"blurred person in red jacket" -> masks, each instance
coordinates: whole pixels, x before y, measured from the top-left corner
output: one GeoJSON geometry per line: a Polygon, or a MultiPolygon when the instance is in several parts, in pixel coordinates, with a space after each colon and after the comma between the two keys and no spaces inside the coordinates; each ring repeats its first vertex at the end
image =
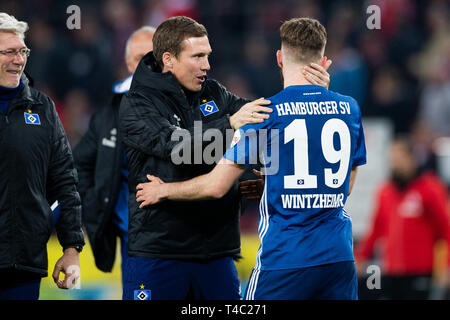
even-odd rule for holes
{"type": "Polygon", "coordinates": [[[370,228],[355,250],[355,255],[360,275],[364,271],[368,261],[371,257],[375,248],[380,248],[381,268],[383,275],[381,283],[382,298],[393,299],[428,299],[431,293],[433,277],[438,276],[439,285],[447,282],[447,270],[448,263],[447,252],[450,236],[450,222],[447,204],[447,191],[443,182],[433,172],[420,170],[413,153],[413,146],[409,139],[402,137],[395,139],[391,145],[390,154],[391,177],[379,190],[376,201],[376,207],[370,228]],[[443,256],[445,260],[438,273],[436,261],[442,261],[443,256]],[[436,250],[438,246],[444,250],[436,250]]]}

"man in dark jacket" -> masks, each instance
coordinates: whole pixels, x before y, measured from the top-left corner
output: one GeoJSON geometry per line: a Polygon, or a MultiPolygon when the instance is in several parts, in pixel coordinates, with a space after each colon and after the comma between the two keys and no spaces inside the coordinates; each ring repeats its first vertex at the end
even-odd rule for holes
{"type": "Polygon", "coordinates": [[[158,27],[153,38],[154,51],[143,57],[135,73],[130,90],[122,100],[120,111],[120,129],[127,154],[130,194],[129,251],[124,282],[124,299],[183,299],[190,297],[197,299],[240,299],[240,285],[233,259],[240,256],[240,198],[237,182],[224,197],[216,200],[195,202],[167,202],[141,209],[136,201],[136,185],[147,181],[146,173],[155,173],[166,182],[181,181],[206,173],[213,168],[214,160],[220,159],[236,129],[247,123],[259,123],[270,117],[265,113],[273,110],[263,106],[271,102],[261,98],[251,103],[228,92],[219,82],[205,78],[210,66],[207,58],[211,53],[206,28],[188,17],[175,17],[167,20],[158,27]],[[212,136],[217,149],[213,152],[207,148],[212,136]]]}
{"type": "Polygon", "coordinates": [[[132,76],[141,58],[148,52],[152,50],[152,40],[155,28],[145,26],[135,31],[128,39],[125,52],[125,60],[130,76],[125,79],[114,84],[113,89],[114,94],[111,104],[98,111],[91,119],[89,129],[80,142],[74,149],[74,160],[79,176],[79,190],[82,202],[83,220],[92,249],[96,265],[99,269],[105,272],[111,272],[115,260],[117,236],[121,239],[122,267],[124,266],[128,249],[128,171],[126,165],[126,154],[122,147],[120,132],[118,131],[120,102],[123,96],[130,88],[132,76]]]}
{"type": "Polygon", "coordinates": [[[63,248],[63,256],[57,261],[53,274],[54,281],[59,288],[68,288],[73,285],[79,275],[79,253],[85,243],[81,226],[81,212],[80,199],[76,189],[77,175],[73,165],[72,155],[68,141],[51,99],[42,93],[30,87],[27,79],[23,72],[30,51],[24,44],[24,34],[28,28],[27,23],[19,21],[5,13],[0,13],[0,299],[39,299],[40,278],[47,276],[48,264],[46,245],[53,229],[53,215],[49,204],[59,201],[61,212],[56,228],[59,241],[63,248]],[[61,271],[67,275],[63,281],[58,278],[61,271]]]}

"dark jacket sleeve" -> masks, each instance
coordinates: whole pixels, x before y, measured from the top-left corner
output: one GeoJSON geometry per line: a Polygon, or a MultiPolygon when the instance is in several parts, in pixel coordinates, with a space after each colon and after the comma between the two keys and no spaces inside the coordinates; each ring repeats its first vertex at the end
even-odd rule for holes
{"type": "Polygon", "coordinates": [[[164,104],[156,98],[153,99],[136,92],[131,92],[125,95],[121,102],[120,113],[120,129],[122,133],[124,144],[128,146],[136,149],[146,154],[155,156],[165,160],[170,159],[173,154],[179,154],[180,149],[193,151],[192,154],[203,151],[195,149],[199,148],[203,149],[209,142],[202,139],[204,132],[209,129],[218,129],[227,140],[233,136],[233,131],[230,125],[229,117],[235,113],[246,103],[250,101],[239,97],[231,93],[223,86],[219,82],[212,80],[212,86],[215,87],[216,95],[220,97],[227,110],[227,116],[206,123],[202,123],[202,130],[197,130],[193,127],[183,129],[171,124],[158,108],[164,104]],[[193,143],[200,140],[203,143],[193,143]]]}
{"type": "MultiPolygon", "coordinates": [[[[228,113],[226,118],[222,119],[226,121],[225,125],[225,129],[223,132],[225,135],[227,144],[224,146],[227,150],[230,146],[231,142],[234,135],[234,131],[231,127],[229,118],[237,112],[238,112],[243,105],[251,101],[252,100],[245,99],[237,96],[229,91],[221,84],[215,80],[212,80],[216,85],[220,95],[223,99],[224,103],[223,103],[227,108],[228,113]],[[231,130],[225,130],[229,128],[231,130]]],[[[246,174],[245,174],[238,179],[242,180],[246,174]]],[[[246,172],[251,172],[251,170],[247,170],[246,172]]]]}
{"type": "Polygon", "coordinates": [[[78,181],[76,169],[74,167],[71,149],[62,125],[56,111],[53,103],[49,98],[49,102],[54,123],[54,131],[52,139],[51,154],[47,179],[47,198],[50,204],[58,200],[60,207],[60,217],[56,225],[56,229],[59,242],[64,247],[68,247],[84,245],[84,238],[81,226],[81,206],[80,197],[77,191],[76,186],[78,181]]]}
{"type": "MultiPolygon", "coordinates": [[[[136,92],[126,94],[122,100],[120,110],[120,128],[123,138],[124,145],[138,150],[148,155],[152,155],[165,160],[171,159],[172,155],[178,155],[181,150],[191,150],[191,154],[196,154],[197,151],[201,151],[209,142],[202,139],[204,132],[209,129],[214,128],[220,130],[225,137],[226,129],[231,129],[228,117],[221,118],[207,123],[202,123],[202,131],[195,127],[181,128],[170,123],[159,108],[163,105],[158,99],[154,100],[136,92]],[[194,143],[199,140],[202,143],[194,143]],[[201,148],[201,150],[195,150],[196,148],[201,148]]],[[[238,108],[238,102],[232,105],[234,109],[238,108]]],[[[226,101],[232,101],[231,95],[226,101]]]]}
{"type": "Polygon", "coordinates": [[[97,148],[98,133],[97,122],[98,112],[91,118],[88,130],[81,140],[73,150],[74,163],[78,174],[78,190],[80,194],[83,207],[83,221],[90,220],[85,215],[90,213],[97,214],[96,210],[92,210],[96,203],[96,193],[94,192],[95,182],[95,170],[97,158],[97,148]],[[91,210],[84,210],[88,208],[91,210]]]}
{"type": "Polygon", "coordinates": [[[171,140],[172,132],[179,130],[183,130],[173,125],[161,114],[152,100],[140,94],[129,92],[122,98],[119,115],[119,127],[121,132],[124,145],[138,150],[148,155],[152,155],[169,161],[172,150],[176,143],[171,140]]]}

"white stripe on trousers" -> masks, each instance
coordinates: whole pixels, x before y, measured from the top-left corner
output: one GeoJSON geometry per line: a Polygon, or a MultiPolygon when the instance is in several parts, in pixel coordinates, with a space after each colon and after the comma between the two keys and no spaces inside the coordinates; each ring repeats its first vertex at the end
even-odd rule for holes
{"type": "Polygon", "coordinates": [[[266,178],[264,191],[262,197],[260,204],[260,212],[261,218],[260,216],[261,221],[260,226],[260,238],[261,244],[257,254],[256,260],[256,264],[249,282],[249,287],[247,291],[246,300],[254,300],[254,296],[260,272],[261,262],[261,258],[263,243],[263,239],[267,232],[269,225],[269,218],[267,204],[267,180],[266,178]]]}
{"type": "Polygon", "coordinates": [[[249,289],[247,290],[247,294],[245,298],[247,300],[254,300],[254,296],[256,289],[256,285],[259,277],[260,271],[261,270],[254,269],[252,273],[251,280],[250,279],[249,289]]]}

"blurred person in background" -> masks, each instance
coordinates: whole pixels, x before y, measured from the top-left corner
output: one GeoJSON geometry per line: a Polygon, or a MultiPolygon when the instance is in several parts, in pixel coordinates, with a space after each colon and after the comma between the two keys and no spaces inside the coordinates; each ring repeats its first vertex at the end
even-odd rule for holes
{"type": "Polygon", "coordinates": [[[441,137],[450,137],[450,30],[449,15],[450,11],[448,3],[437,3],[430,6],[426,13],[426,22],[430,36],[422,51],[414,56],[410,60],[410,66],[411,72],[417,76],[422,87],[421,94],[419,98],[419,115],[418,119],[432,131],[434,138],[441,137]]]}
{"type": "Polygon", "coordinates": [[[417,104],[415,98],[415,92],[409,88],[401,72],[397,67],[385,65],[377,70],[372,80],[370,91],[370,99],[362,111],[364,116],[373,116],[386,118],[391,120],[396,134],[409,132],[416,118],[417,108],[417,104]]]}
{"type": "Polygon", "coordinates": [[[433,131],[426,122],[419,120],[413,123],[409,136],[413,146],[413,154],[417,165],[422,171],[430,170],[438,172],[437,156],[434,142],[435,140],[435,135],[433,131]]]}
{"type": "MultiPolygon", "coordinates": [[[[123,299],[133,299],[133,293],[142,286],[151,291],[151,299],[240,299],[240,285],[233,259],[240,257],[240,236],[239,223],[241,208],[237,182],[230,192],[221,199],[193,203],[173,201],[143,209],[136,201],[136,185],[148,182],[146,173],[154,173],[169,181],[185,180],[210,171],[215,163],[207,164],[202,156],[200,162],[175,164],[171,155],[180,152],[178,148],[192,151],[186,155],[191,160],[202,154],[209,142],[203,140],[203,135],[208,128],[220,131],[222,137],[227,138],[227,129],[236,129],[247,123],[259,123],[269,116],[259,113],[273,111],[263,106],[270,102],[261,98],[250,102],[231,93],[217,81],[206,78],[210,67],[208,57],[212,53],[206,28],[192,19],[178,16],[166,20],[157,29],[154,36],[154,51],[143,57],[136,70],[130,90],[122,100],[120,110],[120,128],[127,154],[130,193],[129,256],[127,260],[123,299]],[[190,138],[180,141],[170,137],[179,134],[188,134],[190,138]],[[194,121],[202,122],[202,128],[194,126],[194,121]]],[[[308,75],[324,86],[328,86],[329,80],[328,75],[323,67],[318,66],[308,75]]],[[[216,154],[217,161],[223,154],[216,154]]]]}
{"type": "Polygon", "coordinates": [[[143,11],[144,15],[144,22],[149,25],[153,25],[157,26],[167,19],[174,16],[186,16],[191,18],[197,20],[198,16],[197,9],[197,4],[198,0],[155,0],[151,1],[146,1],[144,5],[143,11]]]}
{"type": "Polygon", "coordinates": [[[327,27],[329,34],[329,42],[327,45],[327,55],[333,58],[334,67],[330,75],[333,79],[330,85],[330,90],[338,92],[342,94],[351,96],[363,107],[367,101],[368,74],[367,65],[365,60],[358,50],[354,49],[354,43],[357,35],[355,21],[357,21],[359,16],[355,8],[347,5],[337,4],[331,6],[330,15],[327,27]]]}
{"type": "Polygon", "coordinates": [[[153,49],[153,35],[156,28],[145,26],[133,32],[126,43],[124,59],[130,76],[114,84],[112,89],[114,94],[111,103],[94,114],[90,122],[88,130],[80,142],[74,149],[74,160],[79,176],[79,190],[82,202],[83,221],[92,248],[96,266],[103,272],[111,272],[115,261],[117,237],[121,242],[122,271],[125,265],[128,252],[128,174],[126,162],[126,154],[122,144],[122,139],[118,130],[119,122],[119,107],[123,96],[129,90],[134,72],[141,58],[153,49]]]}
{"type": "Polygon", "coordinates": [[[251,34],[244,39],[244,46],[242,52],[244,56],[244,62],[242,65],[240,72],[247,80],[250,85],[251,92],[255,93],[258,96],[270,96],[281,90],[280,76],[275,64],[270,61],[269,57],[271,49],[261,34],[251,34]]]}
{"type": "Polygon", "coordinates": [[[82,21],[80,29],[71,30],[65,29],[56,52],[52,52],[52,63],[54,63],[53,72],[53,77],[48,79],[56,95],[62,97],[74,87],[83,89],[94,106],[103,106],[105,100],[109,98],[110,94],[110,87],[113,78],[114,62],[114,57],[111,48],[111,41],[107,35],[106,31],[98,18],[97,11],[89,6],[83,7],[82,21]]]}
{"type": "Polygon", "coordinates": [[[41,278],[48,275],[48,263],[46,245],[53,228],[53,216],[50,206],[57,200],[61,207],[60,217],[56,227],[57,235],[63,250],[63,255],[56,263],[53,274],[54,280],[58,287],[66,289],[74,285],[80,274],[79,255],[84,244],[84,239],[81,227],[81,205],[79,195],[76,189],[77,175],[73,165],[72,153],[68,141],[52,100],[44,94],[30,87],[28,79],[23,73],[30,51],[24,43],[24,37],[29,25],[5,13],[0,13],[0,299],[21,299],[38,300],[41,278]],[[59,279],[60,272],[66,273],[65,280],[59,279]]]}
{"type": "Polygon", "coordinates": [[[252,90],[250,88],[250,84],[248,80],[237,70],[231,70],[225,71],[224,69],[223,72],[219,72],[223,75],[223,83],[225,87],[238,96],[242,97],[246,97],[250,99],[253,98],[257,98],[252,94],[252,90]]]}
{"type": "Polygon", "coordinates": [[[54,62],[55,57],[54,52],[57,51],[57,42],[55,38],[55,32],[45,20],[35,18],[29,23],[32,27],[27,35],[27,38],[33,51],[33,58],[27,64],[27,73],[33,75],[33,79],[36,84],[36,88],[44,92],[52,98],[56,105],[58,105],[57,101],[55,101],[55,95],[45,86],[51,79],[53,72],[49,72],[54,62]]]}
{"type": "Polygon", "coordinates": [[[107,0],[101,1],[102,5],[102,15],[106,25],[110,39],[110,53],[114,67],[113,72],[118,75],[117,79],[122,79],[129,75],[129,72],[122,62],[124,57],[123,48],[125,47],[130,35],[141,25],[139,17],[140,11],[135,6],[132,0],[107,0]]]}
{"type": "Polygon", "coordinates": [[[351,96],[361,105],[365,106],[368,92],[367,88],[368,84],[367,68],[364,60],[357,50],[345,44],[345,43],[342,39],[330,37],[330,42],[326,53],[333,58],[333,70],[330,74],[333,80],[330,85],[330,90],[351,96]]]}
{"type": "Polygon", "coordinates": [[[383,277],[381,283],[381,297],[386,299],[426,299],[430,297],[433,276],[438,276],[437,282],[444,287],[448,279],[448,265],[445,252],[450,244],[450,227],[449,214],[447,206],[447,190],[442,181],[430,171],[421,171],[413,154],[413,145],[409,139],[404,137],[398,137],[393,142],[390,148],[390,156],[391,178],[385,185],[381,186],[376,199],[376,208],[372,219],[372,223],[355,250],[355,257],[360,275],[364,272],[368,262],[376,251],[381,257],[383,277]],[[440,253],[445,259],[444,265],[438,269],[435,262],[442,258],[435,256],[437,244],[444,244],[440,253]]]}
{"type": "Polygon", "coordinates": [[[63,123],[70,145],[74,148],[78,144],[88,128],[89,124],[89,120],[92,114],[92,111],[89,97],[86,91],[79,88],[72,88],[65,95],[63,102],[64,109],[63,110],[63,123]]]}

